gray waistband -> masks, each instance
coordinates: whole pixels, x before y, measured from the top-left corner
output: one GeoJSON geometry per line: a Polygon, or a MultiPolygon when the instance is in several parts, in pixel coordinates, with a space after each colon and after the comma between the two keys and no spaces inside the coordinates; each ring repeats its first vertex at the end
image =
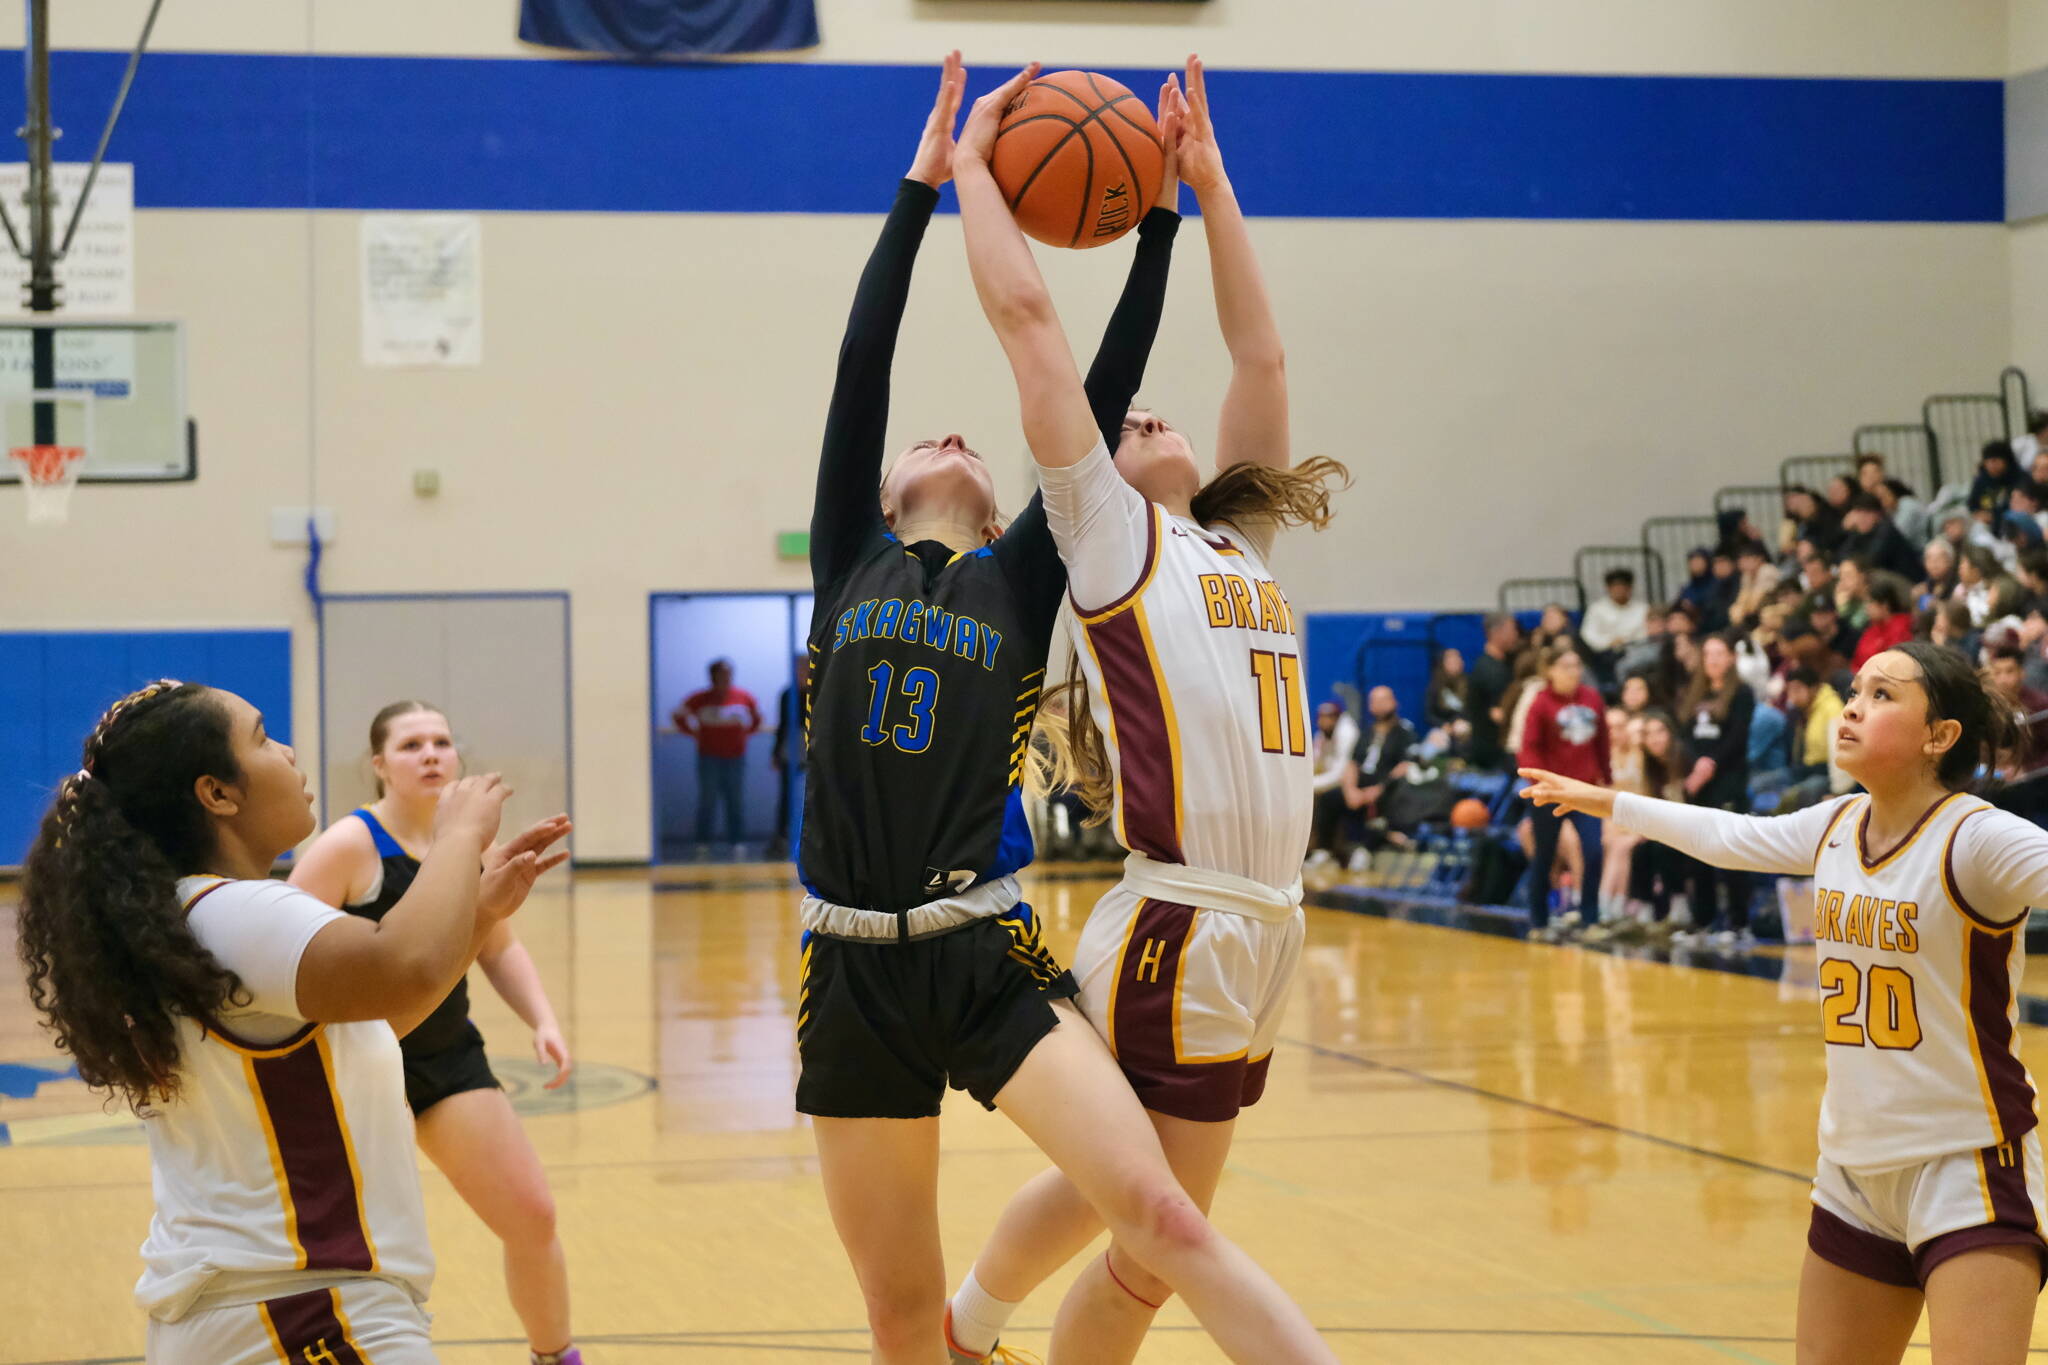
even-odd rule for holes
{"type": "Polygon", "coordinates": [[[858,941],[911,941],[948,933],[974,921],[1006,914],[1022,900],[1021,889],[1013,875],[979,885],[958,895],[941,898],[899,913],[841,906],[807,896],[801,906],[800,921],[806,931],[834,938],[858,941]]]}

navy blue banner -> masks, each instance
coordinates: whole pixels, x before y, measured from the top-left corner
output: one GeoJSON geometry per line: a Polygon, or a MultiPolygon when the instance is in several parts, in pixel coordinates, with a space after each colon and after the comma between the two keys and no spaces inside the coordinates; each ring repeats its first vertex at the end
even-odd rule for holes
{"type": "MultiPolygon", "coordinates": [[[[797,63],[635,63],[583,60],[314,57],[156,53],[146,58],[109,156],[136,164],[136,203],[143,208],[270,208],[769,213],[881,212],[909,159],[931,99],[936,71],[922,67],[797,63]]],[[[1249,212],[1296,217],[2004,222],[2003,82],[1402,74],[1214,70],[1210,74],[1221,139],[1249,212]]],[[[96,129],[120,79],[122,53],[59,52],[52,63],[57,120],[76,134],[96,129]]],[[[1157,89],[1159,71],[1109,71],[1137,91],[1157,89]]],[[[976,69],[969,98],[1007,73],[976,69]]]]}
{"type": "Polygon", "coordinates": [[[820,39],[814,0],[522,0],[519,37],[527,43],[628,57],[720,55],[786,51],[818,46],[820,39]]]}

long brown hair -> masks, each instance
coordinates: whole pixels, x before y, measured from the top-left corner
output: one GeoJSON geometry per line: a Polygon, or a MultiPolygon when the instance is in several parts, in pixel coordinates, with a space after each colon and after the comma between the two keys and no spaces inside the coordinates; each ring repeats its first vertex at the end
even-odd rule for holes
{"type": "Polygon", "coordinates": [[[1734,643],[1725,635],[1709,635],[1701,641],[1702,661],[1682,693],[1679,709],[1681,716],[1694,717],[1702,707],[1707,708],[1717,724],[1726,719],[1737,691],[1748,685],[1741,679],[1736,663],[1734,643]],[[1718,640],[1727,648],[1731,656],[1729,668],[1722,685],[1717,690],[1709,681],[1704,661],[1705,645],[1710,640],[1718,640]]]}
{"type": "MultiPolygon", "coordinates": [[[[1078,654],[1069,654],[1064,681],[1045,692],[1035,725],[1024,777],[1026,790],[1039,797],[1065,791],[1078,797],[1087,809],[1086,827],[1105,823],[1113,806],[1114,783],[1105,741],[1093,717],[1078,654]]],[[[1283,526],[1306,525],[1320,532],[1330,521],[1332,484],[1341,489],[1350,483],[1349,469],[1334,459],[1318,456],[1287,468],[1242,462],[1222,471],[1196,492],[1190,503],[1192,519],[1202,526],[1267,521],[1283,526]]]]}

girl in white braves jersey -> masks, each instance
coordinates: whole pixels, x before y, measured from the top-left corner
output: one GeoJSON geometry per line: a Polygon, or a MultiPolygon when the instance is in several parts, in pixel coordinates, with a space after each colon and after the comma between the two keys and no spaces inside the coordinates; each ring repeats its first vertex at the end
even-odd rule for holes
{"type": "Polygon", "coordinates": [[[435,848],[409,895],[378,924],[343,914],[268,876],[275,859],[313,831],[312,799],[290,749],[266,735],[261,715],[238,695],[164,680],[116,702],[85,742],[83,769],[62,784],[27,858],[18,929],[32,998],[92,1086],[124,1099],[146,1121],[155,1205],[135,1298],[150,1316],[147,1360],[164,1365],[365,1365],[422,1365],[433,1360],[422,1304],[433,1273],[411,1140],[397,1034],[425,1016],[464,972],[482,939],[521,903],[568,822],[544,821],[505,847],[492,846],[506,791],[494,776],[457,782],[441,801],[435,848]]]}
{"type": "MultiPolygon", "coordinates": [[[[1075,958],[1082,1010],[1104,1036],[1153,1120],[1178,1179],[1206,1210],[1220,1176],[1239,1109],[1258,1100],[1303,936],[1300,873],[1313,809],[1311,739],[1293,610],[1265,563],[1281,523],[1327,521],[1331,460],[1292,467],[1282,348],[1248,233],[1217,149],[1200,60],[1190,59],[1185,96],[1172,84],[1164,113],[1183,179],[1201,202],[1222,331],[1234,365],[1218,428],[1217,477],[1204,488],[1187,438],[1150,412],[1131,412],[1114,458],[1095,431],[1076,367],[1035,265],[967,131],[956,175],[971,266],[980,297],[1018,378],[1026,437],[1039,468],[1047,516],[1070,576],[1073,648],[1088,702],[1066,708],[1079,732],[1064,745],[1089,804],[1109,811],[1129,856],[1123,881],[1093,911],[1075,958]]],[[[997,1334],[1018,1301],[1097,1235],[1101,1221],[1056,1170],[1022,1190],[951,1305],[948,1346],[958,1361],[997,1359],[997,1334]]],[[[1053,1359],[1083,1343],[1091,1360],[1132,1359],[1168,1287],[1114,1241],[1071,1290],[1053,1334],[1053,1359]]]]}
{"type": "Polygon", "coordinates": [[[1827,1079],[1797,1329],[1801,1365],[1868,1365],[1901,1359],[1925,1303],[1936,1361],[1991,1365],[2024,1360],[2048,1257],[2043,1239],[2044,1177],[2034,1083],[2018,1057],[2017,1010],[2028,907],[2048,903],[2048,833],[1965,791],[1982,761],[2011,739],[2012,719],[1958,654],[1915,642],[1878,654],[1862,668],[1838,724],[1838,763],[1867,790],[1780,818],[1756,818],[1606,790],[1530,769],[1532,800],[1601,817],[1716,866],[1813,879],[1827,1079]]]}

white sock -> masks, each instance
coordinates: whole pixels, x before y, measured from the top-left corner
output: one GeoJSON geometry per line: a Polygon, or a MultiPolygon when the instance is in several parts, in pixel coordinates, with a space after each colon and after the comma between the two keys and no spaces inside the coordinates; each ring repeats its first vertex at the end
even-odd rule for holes
{"type": "Polygon", "coordinates": [[[1019,1305],[996,1298],[981,1287],[970,1269],[952,1300],[952,1334],[955,1345],[969,1352],[985,1355],[994,1349],[1003,1328],[1019,1305]]]}

